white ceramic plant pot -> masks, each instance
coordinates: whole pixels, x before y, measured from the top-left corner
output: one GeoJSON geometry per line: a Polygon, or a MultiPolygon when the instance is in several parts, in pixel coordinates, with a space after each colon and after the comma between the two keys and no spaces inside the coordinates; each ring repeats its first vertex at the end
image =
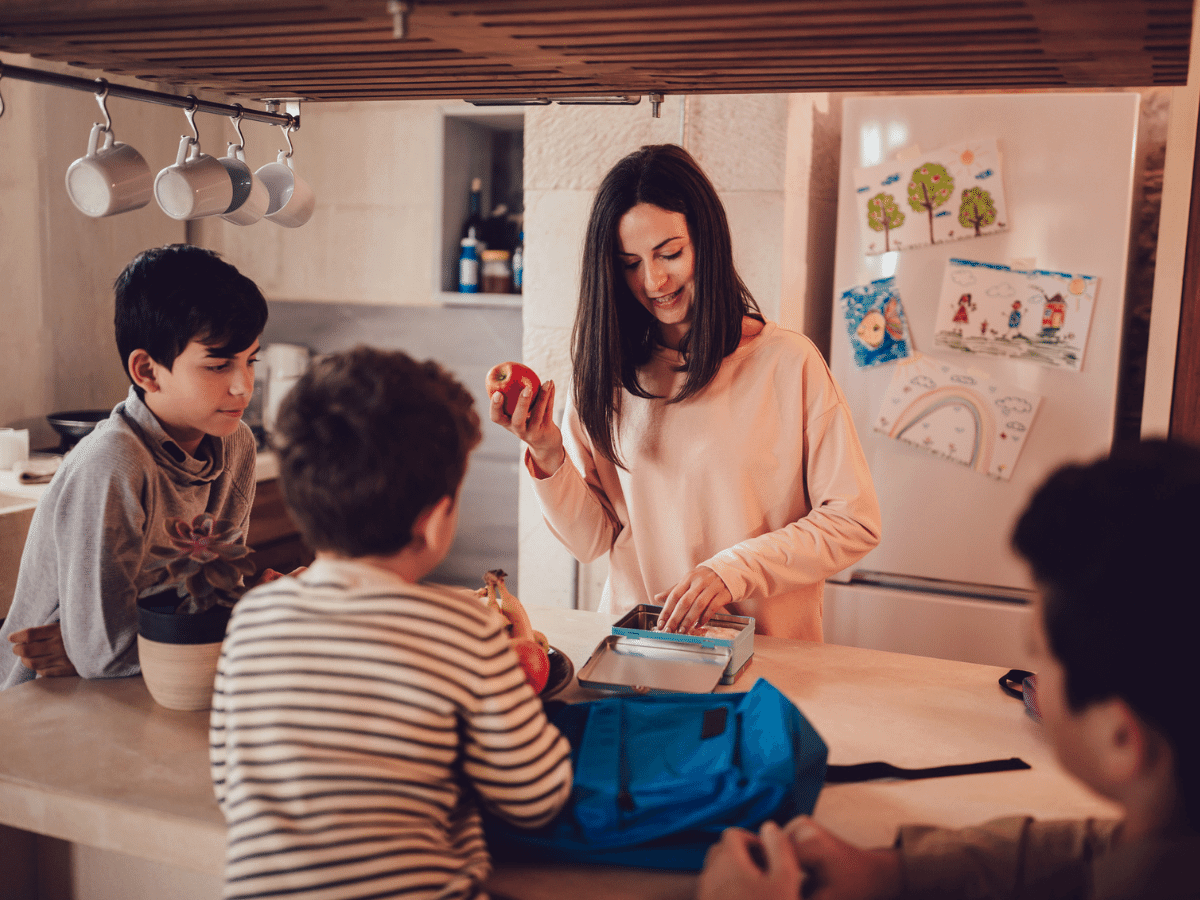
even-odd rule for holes
{"type": "Polygon", "coordinates": [[[174,590],[138,600],[138,645],[140,665],[144,681],[153,699],[166,708],[177,710],[198,710],[210,708],[217,665],[230,613],[229,607],[215,606],[201,614],[175,614],[174,608],[179,599],[174,590]]]}
{"type": "Polygon", "coordinates": [[[152,697],[160,705],[171,710],[202,710],[211,708],[214,681],[222,642],[199,644],[173,644],[154,641],[138,635],[138,650],[143,679],[152,697]]]}

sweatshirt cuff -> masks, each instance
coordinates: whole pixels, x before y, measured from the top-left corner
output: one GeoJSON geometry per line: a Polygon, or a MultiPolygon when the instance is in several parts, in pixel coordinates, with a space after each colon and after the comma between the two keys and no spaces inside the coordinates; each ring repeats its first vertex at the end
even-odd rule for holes
{"type": "Polygon", "coordinates": [[[749,591],[748,579],[738,568],[730,565],[717,555],[699,564],[714,571],[730,592],[733,602],[739,602],[746,598],[749,591]]]}

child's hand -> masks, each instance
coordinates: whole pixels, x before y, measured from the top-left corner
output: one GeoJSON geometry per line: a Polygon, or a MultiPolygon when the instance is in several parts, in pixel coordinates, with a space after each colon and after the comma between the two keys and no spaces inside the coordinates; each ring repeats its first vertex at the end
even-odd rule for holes
{"type": "Polygon", "coordinates": [[[14,632],[9,635],[13,653],[19,657],[22,665],[32,670],[40,677],[54,677],[73,676],[79,674],[66,653],[62,637],[61,627],[59,623],[53,623],[41,626],[35,626],[14,632]]]}
{"type": "MultiPolygon", "coordinates": [[[[271,568],[267,568],[262,573],[256,584],[265,584],[283,577],[285,574],[271,568]]],[[[301,566],[296,568],[288,574],[292,577],[296,577],[307,570],[307,566],[301,566]]]]}
{"type": "Polygon", "coordinates": [[[726,829],[719,842],[708,851],[697,889],[697,900],[727,900],[731,898],[752,898],[756,900],[797,900],[800,894],[803,875],[788,837],[774,822],[767,821],[762,827],[759,835],[737,828],[726,829]]]}
{"type": "Polygon", "coordinates": [[[861,849],[845,842],[819,826],[806,816],[800,816],[788,823],[785,830],[791,839],[796,858],[808,876],[803,890],[806,900],[892,900],[900,895],[901,883],[899,856],[894,849],[861,849]]]}

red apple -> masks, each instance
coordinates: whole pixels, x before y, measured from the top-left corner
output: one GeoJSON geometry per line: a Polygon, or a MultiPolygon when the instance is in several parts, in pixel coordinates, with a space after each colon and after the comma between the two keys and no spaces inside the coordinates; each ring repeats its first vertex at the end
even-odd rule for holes
{"type": "Polygon", "coordinates": [[[549,658],[545,650],[534,640],[523,638],[515,638],[510,641],[510,645],[516,654],[529,684],[536,694],[540,694],[545,687],[549,677],[549,658]]]}
{"type": "Polygon", "coordinates": [[[511,418],[514,413],[519,396],[527,385],[532,389],[533,401],[536,401],[541,383],[537,375],[528,367],[520,363],[508,361],[496,365],[487,373],[485,385],[489,399],[499,390],[504,396],[503,406],[505,414],[511,418]]]}

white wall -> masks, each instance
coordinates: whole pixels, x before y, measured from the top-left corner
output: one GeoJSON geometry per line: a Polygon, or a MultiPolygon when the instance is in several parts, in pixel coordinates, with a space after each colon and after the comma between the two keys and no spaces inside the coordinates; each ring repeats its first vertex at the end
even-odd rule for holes
{"type": "MultiPolygon", "coordinates": [[[[314,300],[327,302],[426,305],[435,304],[435,266],[441,211],[441,109],[446,101],[304,105],[301,129],[293,135],[296,170],[313,185],[318,201],[313,219],[301,229],[286,229],[266,221],[242,229],[217,219],[184,224],[168,218],[153,201],[142,210],[91,220],[72,207],[63,184],[70,162],[85,153],[90,126],[102,116],[93,94],[6,78],[0,84],[6,107],[0,122],[0,273],[0,426],[30,427],[32,447],[52,447],[59,441],[44,419],[51,411],[110,407],[124,397],[128,385],[114,344],[112,282],[133,256],[149,247],[187,240],[216,250],[260,285],[269,301],[314,300]]],[[[111,97],[108,106],[117,138],[138,148],[154,172],[174,161],[180,136],[189,130],[182,109],[111,97]]],[[[247,160],[253,169],[273,160],[287,142],[277,125],[244,121],[247,160]]],[[[203,112],[195,116],[204,152],[222,156],[236,135],[228,118],[203,112]]],[[[101,74],[12,55],[0,55],[4,63],[89,78],[101,74]]],[[[155,89],[155,85],[124,79],[130,86],[155,89]]]]}
{"type": "MultiPolygon", "coordinates": [[[[440,232],[442,127],[440,112],[446,101],[303,104],[300,129],[292,135],[294,169],[314,190],[316,202],[313,218],[303,227],[288,230],[266,220],[244,228],[213,218],[198,221],[193,229],[194,241],[215,250],[256,281],[269,299],[428,306],[439,301],[435,294],[435,260],[440,232]]],[[[280,127],[248,122],[243,127],[248,162],[253,170],[273,160],[287,145],[280,127]]],[[[227,141],[235,138],[232,127],[223,119],[225,135],[215,145],[224,154],[227,141]]]]}
{"type": "MultiPolygon", "coordinates": [[[[30,428],[32,446],[54,446],[58,439],[44,419],[47,413],[74,409],[111,407],[125,395],[128,383],[115,348],[112,321],[112,282],[129,259],[146,247],[184,239],[184,227],[152,206],[107,219],[90,219],[73,208],[65,192],[65,172],[73,160],[85,154],[91,124],[103,119],[93,94],[5,79],[0,84],[6,108],[0,123],[0,357],[0,425],[30,428]]],[[[172,158],[185,121],[182,113],[129,100],[109,99],[115,137],[138,148],[154,169],[172,158]]],[[[5,54],[0,62],[79,74],[77,70],[5,54]]]]}

